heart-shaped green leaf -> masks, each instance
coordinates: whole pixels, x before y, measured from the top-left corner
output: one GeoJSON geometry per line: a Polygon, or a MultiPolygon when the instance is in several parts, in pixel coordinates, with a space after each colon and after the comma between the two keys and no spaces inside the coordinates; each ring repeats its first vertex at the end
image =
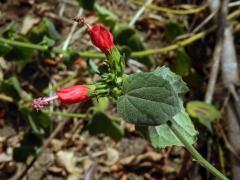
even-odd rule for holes
{"type": "Polygon", "coordinates": [[[142,73],[136,73],[129,76],[124,82],[122,91],[123,95],[118,98],[117,105],[118,112],[121,117],[128,122],[139,125],[151,125],[153,126],[160,125],[167,122],[169,120],[181,110],[181,106],[178,95],[168,81],[164,79],[160,76],[158,76],[153,73],[146,73],[140,72],[142,73]]]}
{"type": "MultiPolygon", "coordinates": [[[[167,124],[163,124],[159,126],[136,126],[136,129],[140,131],[145,138],[156,148],[163,148],[175,145],[178,146],[184,146],[171,130],[167,124]]],[[[193,144],[196,140],[197,131],[195,129],[187,113],[183,110],[173,117],[173,120],[176,122],[178,130],[182,133],[185,138],[189,143],[193,144]]]]}
{"type": "Polygon", "coordinates": [[[174,73],[168,68],[164,66],[163,67],[157,68],[153,73],[156,75],[161,77],[169,82],[175,91],[179,96],[179,97],[183,97],[185,93],[189,91],[189,89],[186,84],[182,79],[181,76],[178,75],[174,73]]]}

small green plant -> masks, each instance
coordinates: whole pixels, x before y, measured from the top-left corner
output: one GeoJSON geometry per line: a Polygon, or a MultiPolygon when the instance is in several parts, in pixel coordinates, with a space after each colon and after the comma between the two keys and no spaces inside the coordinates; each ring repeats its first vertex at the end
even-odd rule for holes
{"type": "Polygon", "coordinates": [[[92,27],[86,23],[84,19],[80,18],[75,18],[74,20],[81,24],[85,24],[88,28],[88,30],[92,43],[101,50],[105,54],[108,61],[104,66],[99,67],[98,72],[101,78],[98,82],[86,85],[79,85],[73,86],[60,90],[56,91],[56,96],[36,99],[31,106],[38,110],[49,104],[50,101],[57,99],[63,104],[69,104],[86,101],[91,98],[111,97],[116,101],[118,114],[126,121],[135,125],[137,130],[139,130],[146,139],[156,148],[162,148],[175,145],[185,147],[199,163],[217,177],[221,179],[228,179],[219,171],[200,155],[193,145],[196,141],[197,132],[184,108],[182,98],[189,89],[181,78],[166,67],[161,67],[152,72],[141,72],[128,75],[124,73],[125,66],[124,59],[124,55],[120,54],[119,50],[114,44],[112,34],[104,26],[97,24],[92,27]]]}
{"type": "MultiPolygon", "coordinates": [[[[114,43],[113,37],[109,30],[103,26],[99,24],[91,26],[86,23],[84,19],[76,18],[74,20],[87,26],[92,43],[101,50],[103,54],[99,53],[85,52],[76,52],[69,48],[66,50],[54,47],[55,41],[58,35],[50,23],[46,18],[36,29],[31,31],[28,35],[29,39],[16,34],[12,31],[13,27],[9,26],[1,35],[0,40],[0,55],[10,59],[18,58],[27,60],[22,65],[24,66],[33,55],[35,50],[41,51],[41,56],[47,55],[53,58],[57,58],[57,55],[62,54],[64,59],[69,59],[74,56],[107,58],[107,62],[95,68],[93,72],[100,76],[100,81],[90,84],[76,85],[57,90],[54,96],[39,98],[33,101],[32,106],[36,111],[26,106],[26,102],[33,100],[26,92],[22,90],[16,77],[11,78],[0,86],[1,91],[13,94],[16,102],[17,101],[20,113],[24,119],[28,122],[31,127],[32,131],[29,136],[25,136],[21,145],[28,148],[21,147],[15,150],[15,155],[29,150],[22,160],[29,154],[36,154],[35,149],[42,144],[41,139],[37,136],[38,143],[29,145],[27,140],[33,131],[34,135],[44,135],[44,128],[49,126],[50,122],[49,116],[40,110],[46,106],[52,101],[57,100],[62,104],[70,104],[84,102],[91,99],[100,101],[105,97],[111,97],[114,102],[116,102],[118,114],[126,121],[135,125],[136,129],[156,148],[162,148],[174,146],[181,146],[186,148],[199,163],[217,177],[221,179],[227,179],[223,174],[214,167],[199,154],[193,145],[196,141],[198,132],[195,129],[189,116],[184,108],[182,98],[188,90],[188,88],[182,78],[174,73],[167,67],[160,67],[151,72],[142,72],[130,74],[125,74],[125,58],[129,56],[126,52],[122,53],[114,43]],[[41,29],[40,33],[35,30],[41,29]]],[[[111,128],[107,135],[112,136],[113,139],[118,140],[123,136],[123,130],[119,128],[118,123],[103,113],[104,110],[100,110],[94,109],[95,113],[89,126],[90,133],[93,134],[104,131],[104,129],[111,128]],[[99,124],[99,117],[107,123],[103,128],[99,124]],[[93,128],[96,124],[99,128],[93,128]]],[[[130,56],[140,57],[164,51],[164,49],[159,50],[152,50],[133,52],[130,56]]],[[[195,113],[189,104],[188,110],[192,116],[201,120],[209,119],[208,113],[195,113]]],[[[123,44],[132,44],[134,38],[129,38],[126,42],[121,42],[122,33],[119,33],[117,41],[123,44]]],[[[130,33],[133,37],[137,36],[136,32],[129,28],[124,28],[124,33],[130,33]]],[[[141,44],[140,48],[144,48],[141,44]]],[[[211,126],[207,125],[208,129],[211,126]]]]}

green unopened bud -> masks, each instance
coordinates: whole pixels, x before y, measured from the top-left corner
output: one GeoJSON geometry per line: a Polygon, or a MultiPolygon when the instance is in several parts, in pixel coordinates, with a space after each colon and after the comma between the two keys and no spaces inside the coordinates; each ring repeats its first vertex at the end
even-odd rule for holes
{"type": "Polygon", "coordinates": [[[112,92],[114,97],[116,98],[122,95],[122,91],[118,88],[117,87],[113,88],[113,91],[112,92]]]}
{"type": "Polygon", "coordinates": [[[106,56],[109,62],[110,67],[114,73],[115,73],[119,76],[121,76],[122,75],[124,71],[125,65],[124,61],[119,51],[116,47],[113,47],[111,50],[111,51],[106,52],[106,56]]]}

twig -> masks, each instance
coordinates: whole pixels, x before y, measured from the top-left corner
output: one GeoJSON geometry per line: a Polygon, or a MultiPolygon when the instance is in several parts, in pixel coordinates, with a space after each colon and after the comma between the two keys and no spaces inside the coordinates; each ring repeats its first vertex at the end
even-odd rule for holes
{"type": "Polygon", "coordinates": [[[173,9],[165,7],[162,7],[150,4],[144,4],[144,2],[133,0],[132,2],[139,5],[143,5],[150,9],[155,10],[161,12],[172,14],[180,15],[195,14],[200,12],[204,10],[205,8],[206,10],[207,4],[204,5],[197,8],[186,10],[184,10],[180,9],[182,10],[173,9]]]}
{"type": "Polygon", "coordinates": [[[240,6],[240,1],[234,1],[236,2],[232,2],[228,4],[228,7],[231,7],[240,6]]]}
{"type": "Polygon", "coordinates": [[[203,27],[216,15],[217,11],[215,11],[211,13],[208,17],[204,19],[205,20],[201,22],[197,27],[192,30],[191,34],[193,34],[197,32],[203,27]]]}
{"type": "Polygon", "coordinates": [[[142,15],[146,8],[146,6],[151,4],[153,0],[149,0],[144,4],[143,5],[137,12],[133,17],[130,22],[129,25],[130,26],[134,26],[134,25],[139,17],[142,15]]]}
{"type": "Polygon", "coordinates": [[[62,17],[65,9],[66,4],[67,3],[63,2],[59,5],[61,6],[59,12],[59,17],[62,17]]]}
{"type": "Polygon", "coordinates": [[[227,8],[228,0],[223,0],[223,3],[220,9],[219,8],[218,23],[217,41],[216,43],[213,56],[213,64],[211,69],[209,81],[206,94],[205,97],[205,102],[210,104],[212,102],[213,96],[215,90],[215,86],[219,69],[220,64],[221,54],[223,43],[224,31],[226,22],[227,12],[228,12],[227,8]]]}
{"type": "MultiPolygon", "coordinates": [[[[76,23],[74,23],[71,28],[70,32],[68,36],[64,42],[62,49],[65,51],[67,48],[70,42],[75,30],[76,30],[78,24],[76,23]]],[[[77,15],[78,17],[82,15],[83,11],[83,10],[84,9],[80,8],[77,15]]]]}
{"type": "MultiPolygon", "coordinates": [[[[79,37],[81,34],[82,33],[85,31],[86,31],[87,27],[85,26],[83,26],[79,28],[73,35],[71,39],[70,44],[74,43],[78,38],[79,40],[79,37]]],[[[96,22],[98,20],[96,19],[92,19],[94,20],[89,20],[88,22],[90,25],[96,22]]]]}

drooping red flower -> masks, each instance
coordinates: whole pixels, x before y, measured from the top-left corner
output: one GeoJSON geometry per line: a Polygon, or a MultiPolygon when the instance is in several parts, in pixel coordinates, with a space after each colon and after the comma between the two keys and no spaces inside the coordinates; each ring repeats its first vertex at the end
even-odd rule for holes
{"type": "Polygon", "coordinates": [[[83,85],[74,85],[76,86],[71,86],[57,91],[56,93],[60,102],[63,104],[71,104],[79,102],[83,102],[89,99],[88,93],[91,89],[83,85]]]}
{"type": "Polygon", "coordinates": [[[83,24],[87,26],[91,39],[92,43],[97,47],[103,52],[105,53],[111,51],[111,50],[114,46],[113,36],[109,30],[105,27],[99,24],[94,24],[96,25],[91,26],[87,23],[85,18],[77,17],[76,17],[72,19],[74,20],[74,21],[82,25],[84,25],[83,24]]]}
{"type": "Polygon", "coordinates": [[[50,101],[56,100],[56,99],[60,101],[61,104],[70,104],[82,102],[86,101],[91,98],[88,94],[91,90],[92,89],[88,87],[83,85],[74,85],[76,86],[72,86],[62,89],[56,91],[56,95],[51,97],[43,97],[36,99],[33,101],[32,106],[33,108],[39,110],[48,105],[49,105],[50,101]]]}
{"type": "Polygon", "coordinates": [[[109,30],[103,26],[99,24],[97,24],[89,28],[89,32],[91,39],[92,43],[97,47],[103,52],[105,52],[109,51],[114,47],[113,36],[109,30]]]}

